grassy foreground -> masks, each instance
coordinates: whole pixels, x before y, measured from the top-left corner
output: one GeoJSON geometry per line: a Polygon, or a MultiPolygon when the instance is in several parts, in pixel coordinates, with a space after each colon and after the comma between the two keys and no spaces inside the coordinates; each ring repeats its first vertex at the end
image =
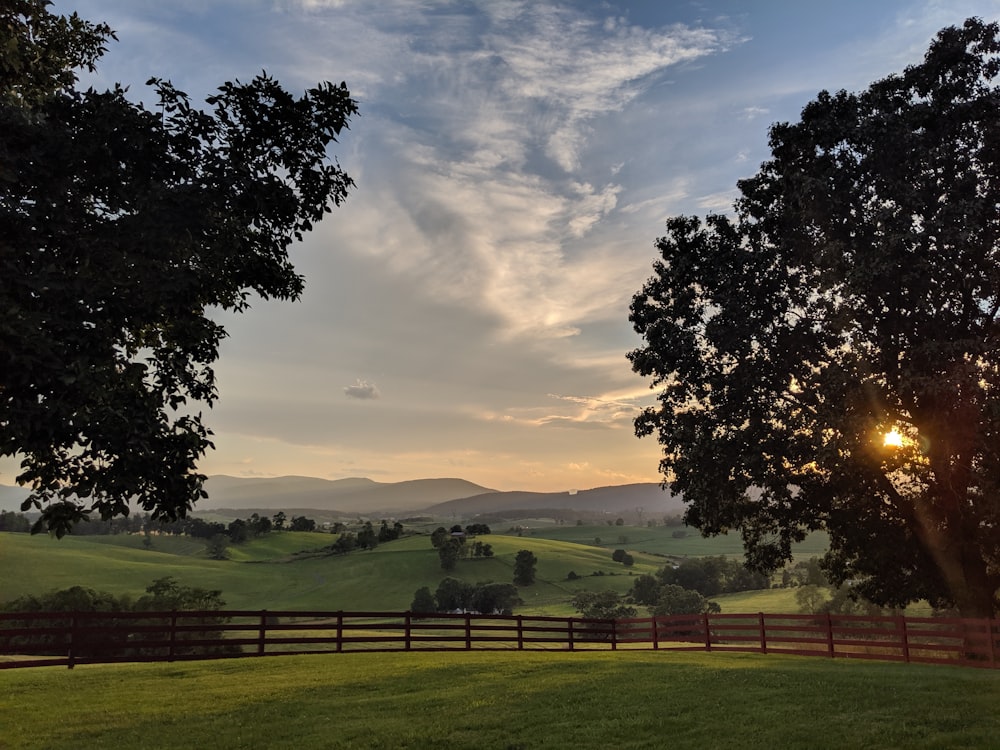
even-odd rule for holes
{"type": "Polygon", "coordinates": [[[151,750],[199,747],[225,749],[340,748],[709,748],[953,748],[996,747],[1000,741],[1000,672],[956,668],[754,655],[647,652],[509,653],[472,652],[448,654],[348,654],[176,664],[82,666],[72,670],[51,668],[0,671],[0,748],[88,749],[142,747],[151,750]]]}

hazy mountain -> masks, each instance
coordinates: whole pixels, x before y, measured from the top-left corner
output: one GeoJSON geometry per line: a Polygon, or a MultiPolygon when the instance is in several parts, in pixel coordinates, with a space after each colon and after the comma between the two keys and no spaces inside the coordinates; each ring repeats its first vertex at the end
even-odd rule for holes
{"type": "Polygon", "coordinates": [[[453,515],[466,516],[510,510],[569,509],[594,512],[619,513],[640,510],[649,515],[681,512],[685,509],[681,498],[664,491],[656,482],[597,488],[570,493],[537,493],[521,491],[491,493],[448,501],[430,507],[426,511],[432,515],[453,515]]]}
{"type": "Polygon", "coordinates": [[[307,508],[357,513],[413,511],[458,498],[495,492],[489,489],[464,480],[451,478],[414,480],[394,483],[381,483],[365,478],[330,480],[306,477],[244,478],[216,475],[209,478],[204,486],[210,497],[197,503],[196,510],[204,511],[223,508],[260,509],[302,509],[307,508]]]}
{"type": "MultiPolygon", "coordinates": [[[[243,478],[221,475],[208,477],[205,487],[209,497],[196,503],[195,511],[217,511],[221,509],[239,509],[241,517],[255,511],[292,511],[307,516],[309,510],[348,514],[394,514],[419,512],[427,515],[468,517],[511,510],[539,510],[551,509],[585,511],[591,513],[623,514],[639,510],[648,515],[680,513],[684,507],[680,498],[662,490],[658,484],[651,483],[604,487],[570,493],[500,492],[460,479],[448,478],[415,480],[393,483],[381,483],[365,478],[331,480],[309,477],[243,478]]],[[[23,488],[0,485],[0,510],[17,511],[28,492],[23,488]]]]}

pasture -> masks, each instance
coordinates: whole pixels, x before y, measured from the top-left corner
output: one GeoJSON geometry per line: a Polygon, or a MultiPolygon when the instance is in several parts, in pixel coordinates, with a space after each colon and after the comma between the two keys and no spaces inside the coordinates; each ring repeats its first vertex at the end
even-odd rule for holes
{"type": "Polygon", "coordinates": [[[80,666],[71,671],[60,669],[11,670],[0,675],[4,696],[0,709],[3,750],[97,750],[130,747],[164,750],[211,746],[219,750],[325,748],[617,748],[803,748],[888,747],[929,748],[994,746],[1000,734],[1000,671],[744,654],[621,652],[365,654],[265,658],[196,663],[80,666]]]}
{"type": "Polygon", "coordinates": [[[152,550],[143,548],[141,535],[63,537],[62,541],[46,536],[0,533],[0,580],[5,581],[0,600],[79,585],[120,595],[138,596],[153,579],[172,575],[181,585],[221,590],[228,607],[238,609],[342,609],[407,610],[417,588],[425,585],[435,590],[440,580],[450,575],[472,583],[489,581],[508,582],[512,579],[514,557],[519,549],[530,549],[538,558],[536,584],[520,589],[525,604],[517,609],[525,614],[574,614],[569,601],[580,590],[612,590],[623,593],[629,589],[634,575],[655,572],[665,561],[660,557],[635,552],[635,564],[629,569],[611,560],[611,550],[539,538],[493,534],[483,538],[493,545],[495,558],[461,561],[452,573],[444,572],[427,536],[412,536],[379,545],[375,550],[332,556],[315,552],[335,539],[327,533],[280,532],[231,548],[232,560],[208,560],[203,546],[188,538],[154,537],[152,550]],[[580,577],[574,581],[566,580],[571,571],[580,577]]]}

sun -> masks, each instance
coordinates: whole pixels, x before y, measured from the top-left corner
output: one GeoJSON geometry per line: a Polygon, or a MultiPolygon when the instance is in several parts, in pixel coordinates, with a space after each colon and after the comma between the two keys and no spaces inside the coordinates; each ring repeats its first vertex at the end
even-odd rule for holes
{"type": "Polygon", "coordinates": [[[895,426],[892,430],[884,435],[884,446],[889,447],[902,447],[903,443],[903,436],[895,426]]]}

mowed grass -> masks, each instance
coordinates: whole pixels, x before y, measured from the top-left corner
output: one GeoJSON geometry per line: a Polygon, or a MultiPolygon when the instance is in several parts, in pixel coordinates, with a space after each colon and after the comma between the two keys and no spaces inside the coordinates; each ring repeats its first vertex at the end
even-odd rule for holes
{"type": "MultiPolygon", "coordinates": [[[[521,533],[531,538],[543,538],[585,545],[595,545],[610,549],[623,548],[633,553],[640,552],[679,558],[722,555],[743,557],[744,551],[741,536],[737,533],[704,538],[696,529],[674,526],[618,526],[606,525],[540,525],[526,529],[521,533]],[[684,536],[675,538],[674,533],[683,530],[684,536]]],[[[810,535],[801,543],[792,547],[796,557],[804,558],[823,555],[828,549],[829,541],[826,532],[817,532],[810,535]]]]}
{"type": "Polygon", "coordinates": [[[994,748],[1000,739],[1000,673],[984,670],[760,655],[647,652],[507,652],[352,654],[234,660],[202,663],[80,666],[73,670],[45,668],[0,672],[0,745],[6,750],[95,750],[140,747],[150,750],[349,748],[546,748],[767,748],[994,748]]]}
{"type": "Polygon", "coordinates": [[[318,549],[334,540],[329,534],[282,532],[232,548],[232,560],[222,561],[206,559],[203,545],[191,546],[191,540],[154,536],[152,549],[143,549],[142,536],[68,537],[61,539],[0,532],[0,601],[77,585],[118,594],[141,595],[150,581],[171,575],[182,585],[221,590],[228,607],[237,609],[406,610],[416,590],[424,585],[434,591],[441,580],[450,575],[472,583],[512,581],[514,557],[520,549],[530,549],[538,559],[536,584],[520,589],[525,604],[517,610],[527,614],[574,614],[569,600],[580,590],[613,590],[623,594],[630,588],[634,575],[655,572],[664,561],[656,556],[636,553],[636,564],[629,569],[611,560],[610,550],[550,540],[494,534],[483,538],[493,546],[495,558],[461,561],[453,572],[444,572],[427,536],[408,537],[344,556],[294,555],[318,549]],[[567,577],[572,570],[579,578],[570,582],[567,577]]]}

